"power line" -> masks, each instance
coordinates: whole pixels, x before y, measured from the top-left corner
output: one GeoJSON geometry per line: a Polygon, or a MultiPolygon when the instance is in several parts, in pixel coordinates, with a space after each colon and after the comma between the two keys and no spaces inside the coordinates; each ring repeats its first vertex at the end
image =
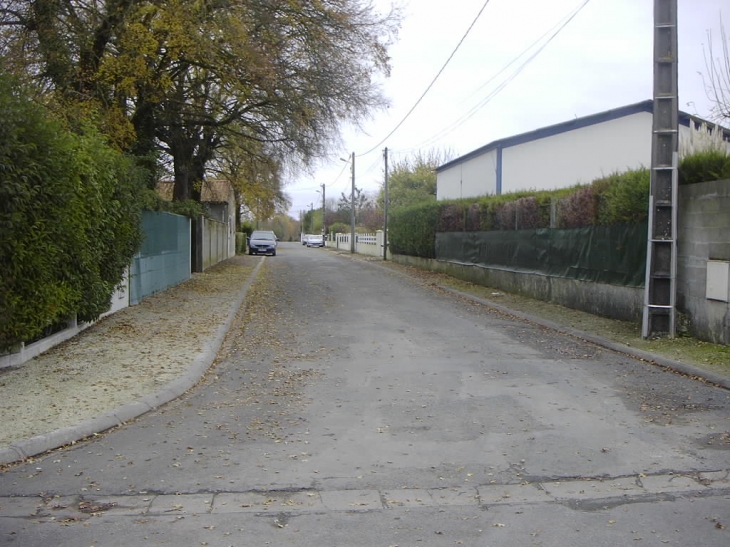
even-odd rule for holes
{"type": "Polygon", "coordinates": [[[529,51],[537,45],[554,30],[568,22],[567,20],[575,16],[585,4],[587,0],[582,6],[578,6],[572,10],[539,37],[501,69],[473,91],[472,93],[465,97],[462,103],[480,91],[521,58],[529,51]]]}
{"type": "MultiPolygon", "coordinates": [[[[449,134],[462,125],[471,118],[497,95],[523,71],[562,31],[578,14],[591,0],[583,0],[585,1],[560,23],[558,28],[553,33],[544,44],[543,44],[514,71],[505,81],[500,84],[466,113],[459,118],[454,122],[424,141],[412,148],[413,149],[419,148],[431,143],[433,143],[449,134]]],[[[521,53],[478,89],[481,89],[496,78],[500,74],[520,58],[536,44],[540,42],[550,31],[540,38],[521,53]]]]}
{"type": "Polygon", "coordinates": [[[490,0],[486,0],[474,19],[462,37],[441,68],[428,86],[404,117],[395,127],[392,131],[385,136],[382,140],[371,149],[355,157],[361,157],[370,153],[382,145],[390,136],[394,134],[416,108],[436,82],[467,37],[489,3],[490,0]]]}
{"type": "MultiPolygon", "coordinates": [[[[393,153],[405,153],[418,148],[430,142],[434,142],[440,138],[447,135],[467,121],[516,78],[577,15],[591,0],[586,0],[536,40],[522,52],[468,96],[469,98],[485,87],[522,57],[531,49],[548,35],[553,29],[557,28],[544,44],[521,65],[503,82],[497,88],[491,92],[464,115],[435,135],[415,147],[398,150],[389,150],[393,153]]],[[[386,141],[406,120],[412,113],[435,83],[460,47],[486,8],[490,0],[486,0],[474,19],[444,64],[414,105],[392,131],[385,136],[379,143],[369,150],[355,157],[362,157],[372,152],[386,141]]],[[[336,178],[332,181],[331,186],[338,182],[348,164],[345,164],[336,178]]],[[[364,172],[369,173],[374,169],[373,164],[364,172]]]]}

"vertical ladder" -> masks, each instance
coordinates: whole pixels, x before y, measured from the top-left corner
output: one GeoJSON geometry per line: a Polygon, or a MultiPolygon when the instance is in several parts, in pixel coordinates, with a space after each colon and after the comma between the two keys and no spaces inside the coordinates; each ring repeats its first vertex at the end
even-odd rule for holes
{"type": "Polygon", "coordinates": [[[642,335],[646,338],[657,335],[674,336],[676,323],[677,215],[678,112],[678,61],[677,0],[654,0],[654,81],[651,180],[649,211],[649,226],[642,335]]]}

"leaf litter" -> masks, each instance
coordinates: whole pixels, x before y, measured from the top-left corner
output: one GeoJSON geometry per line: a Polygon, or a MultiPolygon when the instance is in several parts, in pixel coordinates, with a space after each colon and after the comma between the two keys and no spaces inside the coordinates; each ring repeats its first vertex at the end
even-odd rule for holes
{"type": "Polygon", "coordinates": [[[242,257],[235,257],[208,270],[175,287],[150,296],[137,305],[129,307],[103,318],[76,336],[17,368],[2,371],[3,380],[0,389],[0,446],[4,446],[60,428],[72,426],[158,390],[184,372],[226,319],[231,306],[253,269],[254,263],[242,257]]]}

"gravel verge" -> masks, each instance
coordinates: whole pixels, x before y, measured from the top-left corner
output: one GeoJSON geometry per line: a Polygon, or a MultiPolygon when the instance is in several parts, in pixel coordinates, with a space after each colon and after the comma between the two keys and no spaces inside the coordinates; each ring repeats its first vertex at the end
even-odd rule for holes
{"type": "Polygon", "coordinates": [[[5,461],[13,455],[10,447],[26,440],[21,450],[14,449],[20,458],[45,450],[74,441],[132,418],[177,396],[194,385],[213,360],[230,321],[240,306],[249,280],[253,277],[255,266],[263,262],[242,257],[233,258],[191,278],[186,282],[145,299],[139,305],[127,308],[104,318],[76,336],[19,367],[0,371],[0,451],[6,452],[5,461]]]}

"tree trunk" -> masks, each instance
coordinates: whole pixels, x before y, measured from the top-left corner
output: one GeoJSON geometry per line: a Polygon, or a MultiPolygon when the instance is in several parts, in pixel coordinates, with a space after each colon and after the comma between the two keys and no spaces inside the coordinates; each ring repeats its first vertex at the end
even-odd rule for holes
{"type": "Polygon", "coordinates": [[[194,171],[192,163],[193,159],[193,146],[179,128],[173,128],[173,131],[178,133],[171,140],[170,152],[173,158],[174,182],[173,201],[185,201],[190,199],[194,199],[200,202],[200,191],[195,192],[194,185],[195,180],[194,171]]]}

